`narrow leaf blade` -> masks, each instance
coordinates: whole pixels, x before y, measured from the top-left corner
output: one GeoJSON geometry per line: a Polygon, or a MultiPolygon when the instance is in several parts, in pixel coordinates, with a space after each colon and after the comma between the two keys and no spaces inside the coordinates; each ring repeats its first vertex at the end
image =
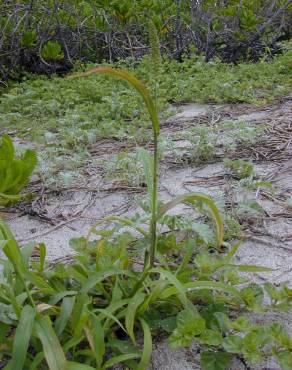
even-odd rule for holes
{"type": "Polygon", "coordinates": [[[42,342],[43,349],[46,361],[50,370],[64,370],[67,366],[67,362],[63,350],[55,332],[52,326],[51,321],[49,317],[42,317],[40,315],[35,323],[35,330],[36,334],[42,342]]]}

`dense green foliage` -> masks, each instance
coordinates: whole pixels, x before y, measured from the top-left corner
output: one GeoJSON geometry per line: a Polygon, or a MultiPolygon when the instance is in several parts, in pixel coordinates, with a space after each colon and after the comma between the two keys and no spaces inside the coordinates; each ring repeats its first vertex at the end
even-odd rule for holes
{"type": "Polygon", "coordinates": [[[22,189],[26,186],[32,173],[36,166],[37,162],[36,153],[32,150],[27,149],[23,155],[19,157],[15,157],[15,150],[12,141],[8,135],[3,135],[0,139],[0,207],[19,201],[25,198],[27,195],[19,194],[22,189]]]}
{"type": "MultiPolygon", "coordinates": [[[[115,81],[115,90],[111,79],[104,76],[92,76],[84,80],[69,80],[56,77],[49,79],[44,77],[31,79],[16,85],[0,97],[0,130],[18,130],[19,135],[39,142],[47,148],[41,153],[40,168],[47,185],[54,186],[58,183],[69,184],[76,175],[76,171],[89,157],[87,149],[99,139],[113,137],[118,139],[133,140],[139,143],[148,141],[149,120],[145,111],[140,105],[140,99],[123,82],[115,81]]],[[[258,105],[266,103],[287,93],[292,86],[291,51],[268,62],[263,60],[255,64],[247,63],[232,66],[215,61],[207,63],[200,57],[194,56],[190,59],[186,58],[182,63],[165,59],[160,68],[155,67],[156,79],[149,78],[154,66],[149,58],[145,58],[137,65],[131,60],[118,62],[117,67],[129,67],[158,96],[157,103],[160,111],[165,111],[169,106],[169,102],[246,102],[258,105]]],[[[205,149],[202,130],[201,148],[205,149]]],[[[217,144],[212,142],[213,151],[217,144]]],[[[193,138],[190,133],[187,139],[193,138]]],[[[236,127],[240,131],[240,124],[236,127]]],[[[196,143],[195,154],[198,149],[196,143]]]]}
{"type": "Polygon", "coordinates": [[[169,55],[178,58],[194,49],[205,56],[207,61],[217,56],[227,61],[236,61],[244,59],[256,60],[265,52],[274,53],[281,49],[277,42],[291,38],[292,5],[290,0],[278,0],[272,2],[268,0],[223,0],[219,1],[211,0],[190,1],[174,0],[85,0],[32,0],[12,1],[0,0],[0,79],[18,75],[21,70],[44,72],[64,71],[72,68],[75,61],[100,62],[105,59],[112,61],[122,57],[140,57],[149,51],[148,23],[150,18],[157,29],[163,51],[169,55]]]}
{"type": "MultiPolygon", "coordinates": [[[[218,362],[223,370],[227,368],[233,356],[241,353],[251,365],[262,360],[263,355],[274,355],[283,370],[291,369],[292,340],[279,324],[255,325],[244,315],[246,311],[266,312],[272,310],[284,310],[289,308],[292,297],[291,289],[287,287],[276,288],[268,282],[263,288],[244,279],[237,274],[241,271],[260,271],[265,269],[253,266],[236,266],[230,261],[238,247],[225,246],[226,255],[220,253],[212,241],[215,236],[212,231],[207,240],[204,235],[206,226],[190,225],[188,218],[188,237],[177,243],[172,226],[168,232],[158,236],[158,254],[159,266],[144,273],[136,267],[142,252],[149,243],[149,237],[147,233],[138,240],[129,232],[118,232],[124,225],[122,221],[111,228],[95,231],[102,239],[89,242],[84,238],[72,240],[70,245],[76,250],[76,255],[69,264],[59,263],[52,265],[45,263],[46,248],[43,244],[36,245],[32,243],[20,249],[5,226],[0,223],[0,242],[9,261],[1,261],[4,268],[1,275],[0,351],[3,363],[10,362],[6,369],[16,370],[27,369],[73,370],[106,369],[117,363],[123,363],[131,369],[145,369],[151,357],[152,335],[168,334],[170,347],[188,347],[194,340],[201,345],[201,366],[203,370],[218,370],[218,362]],[[269,297],[270,303],[263,304],[264,291],[269,297]],[[39,252],[40,258],[31,258],[32,252],[39,252]]],[[[173,225],[177,228],[183,228],[183,221],[166,215],[160,221],[161,225],[173,225]]],[[[145,223],[149,216],[126,221],[137,229],[140,221],[145,223]]]]}

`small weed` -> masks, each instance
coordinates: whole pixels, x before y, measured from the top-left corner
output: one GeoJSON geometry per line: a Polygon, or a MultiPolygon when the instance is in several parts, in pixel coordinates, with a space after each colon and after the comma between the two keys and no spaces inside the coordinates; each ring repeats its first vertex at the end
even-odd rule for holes
{"type": "Polygon", "coordinates": [[[97,163],[103,165],[103,169],[105,170],[107,179],[112,180],[117,179],[122,183],[126,185],[133,186],[143,186],[145,183],[143,167],[141,162],[139,162],[139,156],[137,151],[133,153],[124,152],[113,156],[109,159],[105,161],[103,160],[98,160],[97,163]]]}
{"type": "Polygon", "coordinates": [[[254,176],[254,168],[252,163],[251,162],[239,159],[235,160],[232,160],[228,158],[224,158],[224,166],[232,172],[233,176],[238,179],[244,179],[249,178],[254,176]]]}
{"type": "Polygon", "coordinates": [[[189,137],[188,140],[190,142],[191,146],[189,153],[190,161],[196,163],[200,163],[205,162],[209,160],[214,156],[216,148],[217,140],[217,136],[212,133],[209,128],[205,126],[202,126],[198,128],[193,130],[193,136],[190,138],[188,133],[185,137],[189,137]]]}
{"type": "Polygon", "coordinates": [[[240,237],[241,231],[242,231],[242,227],[236,218],[231,215],[227,213],[225,213],[224,216],[225,234],[225,238],[227,241],[232,239],[240,237]]]}

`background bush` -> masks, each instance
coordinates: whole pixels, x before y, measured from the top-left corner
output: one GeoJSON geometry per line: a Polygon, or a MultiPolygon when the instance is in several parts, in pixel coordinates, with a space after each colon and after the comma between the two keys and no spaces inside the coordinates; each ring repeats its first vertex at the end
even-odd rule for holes
{"type": "Polygon", "coordinates": [[[243,59],[257,60],[264,51],[274,53],[280,50],[277,42],[290,39],[292,30],[292,0],[271,1],[267,0],[234,0],[228,1],[202,0],[198,1],[164,0],[89,0],[85,1],[75,0],[24,0],[20,1],[0,0],[0,80],[18,76],[19,71],[25,70],[44,73],[63,72],[73,67],[74,61],[99,62],[105,59],[110,61],[130,56],[137,59],[149,51],[148,23],[151,18],[158,31],[162,51],[172,57],[179,58],[184,54],[194,50],[205,55],[206,61],[218,55],[223,61],[233,62],[243,59]]]}

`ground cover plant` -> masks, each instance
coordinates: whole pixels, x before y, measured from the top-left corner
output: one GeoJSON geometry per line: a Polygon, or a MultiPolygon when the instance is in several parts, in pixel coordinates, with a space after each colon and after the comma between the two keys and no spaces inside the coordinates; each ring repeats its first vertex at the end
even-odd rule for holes
{"type": "MultiPolygon", "coordinates": [[[[69,80],[56,77],[49,79],[45,77],[35,77],[11,87],[0,99],[0,130],[15,132],[26,139],[37,141],[46,148],[40,152],[39,165],[40,173],[47,187],[55,188],[67,186],[80,174],[79,169],[86,161],[90,160],[89,148],[99,139],[110,138],[135,142],[137,146],[144,144],[148,141],[150,124],[147,114],[140,104],[141,100],[123,82],[117,82],[113,91],[112,80],[104,76],[91,76],[85,81],[69,80]]],[[[221,63],[215,60],[206,64],[202,57],[195,55],[190,59],[185,58],[181,63],[167,59],[161,62],[154,78],[149,78],[153,63],[151,58],[146,57],[138,64],[132,60],[120,61],[115,66],[129,69],[151,89],[156,91],[158,108],[160,112],[166,111],[169,106],[169,102],[178,103],[198,101],[203,102],[245,102],[257,105],[264,104],[286,94],[291,86],[291,50],[269,62],[263,60],[256,64],[242,63],[236,66],[221,63]]]]}
{"type": "Polygon", "coordinates": [[[146,369],[150,361],[153,335],[163,332],[168,334],[170,347],[187,347],[194,341],[200,344],[201,366],[203,370],[227,369],[233,356],[244,356],[245,360],[252,364],[260,361],[264,355],[273,355],[284,370],[290,369],[292,365],[292,340],[279,324],[256,325],[248,320],[243,312],[256,311],[262,313],[272,310],[287,310],[291,308],[292,290],[286,286],[276,287],[269,283],[263,285],[252,284],[238,273],[243,272],[270,271],[266,267],[246,265],[234,265],[232,258],[240,246],[239,242],[231,244],[224,237],[223,221],[217,206],[210,197],[199,193],[186,193],[164,204],[157,199],[159,121],[155,105],[144,85],[128,72],[107,68],[98,68],[78,76],[87,76],[93,73],[106,73],[125,79],[141,94],[150,116],[154,135],[154,158],[146,151],[142,154],[149,199],[144,205],[144,212],[129,219],[114,216],[101,220],[91,228],[87,236],[71,240],[71,244],[77,253],[68,263],[46,263],[46,245],[31,243],[20,248],[5,224],[0,222],[0,245],[7,258],[2,260],[0,301],[1,305],[0,325],[1,361],[5,369],[49,369],[53,370],[76,369],[106,369],[120,363],[131,369],[146,369]],[[167,213],[183,202],[199,210],[211,221],[199,224],[190,222],[191,216],[185,218],[167,213]],[[177,232],[181,229],[188,231],[183,239],[177,237],[177,232]],[[104,227],[105,222],[111,222],[108,228],[104,227]],[[40,257],[32,258],[37,252],[40,257]]]}

